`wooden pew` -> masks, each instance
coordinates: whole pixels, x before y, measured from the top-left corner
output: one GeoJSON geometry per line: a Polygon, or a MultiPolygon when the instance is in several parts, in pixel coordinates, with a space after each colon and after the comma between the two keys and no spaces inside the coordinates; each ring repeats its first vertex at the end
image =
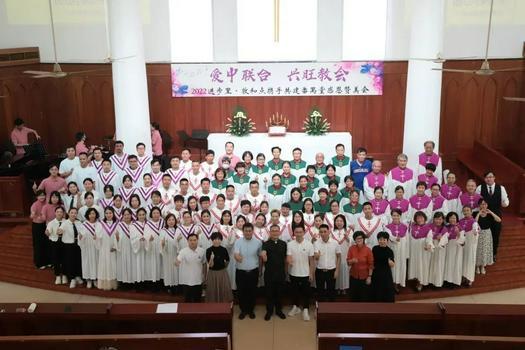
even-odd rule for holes
{"type": "Polygon", "coordinates": [[[388,304],[382,303],[319,303],[317,311],[317,332],[322,333],[384,333],[407,334],[434,334],[492,336],[520,336],[524,335],[523,326],[525,322],[525,305],[502,305],[419,303],[388,304]]]}
{"type": "Polygon", "coordinates": [[[404,350],[408,349],[429,350],[441,350],[445,349],[464,350],[469,350],[473,349],[480,350],[516,350],[525,348],[525,337],[499,337],[477,336],[439,335],[426,334],[422,335],[404,334],[353,333],[322,333],[318,335],[318,350],[358,350],[362,349],[371,350],[404,350]]]}
{"type": "Polygon", "coordinates": [[[175,333],[173,334],[120,334],[98,335],[72,335],[68,336],[58,335],[34,336],[12,336],[0,337],[0,348],[4,350],[18,349],[51,350],[68,350],[72,349],[79,350],[108,349],[112,348],[116,349],[137,350],[152,348],[157,350],[178,349],[205,350],[213,349],[222,350],[227,350],[231,349],[231,343],[230,336],[226,333],[175,333]]]}
{"type": "Polygon", "coordinates": [[[48,303],[38,304],[35,313],[17,312],[17,309],[29,307],[25,304],[0,304],[0,336],[47,335],[123,334],[172,333],[223,333],[232,334],[232,305],[228,303],[206,303],[198,304],[184,303],[178,304],[178,313],[156,313],[157,304],[85,304],[81,303],[71,304],[48,303]]]}

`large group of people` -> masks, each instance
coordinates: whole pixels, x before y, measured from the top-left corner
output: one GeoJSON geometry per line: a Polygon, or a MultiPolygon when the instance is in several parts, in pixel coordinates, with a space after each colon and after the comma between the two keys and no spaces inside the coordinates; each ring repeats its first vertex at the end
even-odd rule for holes
{"type": "MultiPolygon", "coordinates": [[[[293,160],[282,160],[280,146],[271,147],[272,160],[246,149],[239,157],[232,142],[225,143],[225,153],[217,157],[213,150],[207,151],[204,162],[192,158],[188,149],[169,159],[169,168],[163,170],[158,157],[151,157],[143,143],[136,144],[136,154],[125,154],[123,142],[116,140],[113,155],[105,158],[99,147],[69,147],[61,164],[49,166],[50,176],[33,187],[37,199],[30,209],[33,223],[34,263],[39,268],[54,267],[56,284],[68,284],[73,289],[81,284],[106,290],[135,288],[154,290],[165,288],[174,293],[182,291],[187,302],[210,301],[231,301],[235,292],[241,309],[240,318],[253,317],[257,288],[264,288],[267,305],[266,320],[275,315],[285,319],[281,298],[288,285],[293,303],[289,316],[300,315],[308,321],[311,292],[315,288],[317,300],[330,301],[348,292],[352,301],[394,301],[396,292],[410,280],[415,280],[415,288],[472,285],[477,273],[486,273],[486,266],[495,263],[501,228],[501,208],[510,204],[505,189],[496,183],[493,172],[487,172],[484,184],[478,186],[471,178],[463,189],[459,186],[453,173],[445,171],[431,141],[425,142],[416,170],[408,168],[406,154],[397,156],[397,166],[385,173],[379,160],[368,160],[366,148],[358,148],[353,161],[341,144],[335,145],[335,154],[326,161],[324,153],[317,153],[314,160],[303,160],[300,147],[293,149],[293,160]]],[[[82,143],[85,134],[76,138],[82,143]]]]}

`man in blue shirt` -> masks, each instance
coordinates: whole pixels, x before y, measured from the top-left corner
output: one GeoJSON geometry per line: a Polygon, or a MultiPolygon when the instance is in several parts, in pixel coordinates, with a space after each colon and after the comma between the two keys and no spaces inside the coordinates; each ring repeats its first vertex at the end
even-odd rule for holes
{"type": "Polygon", "coordinates": [[[243,227],[243,237],[237,240],[234,245],[234,256],[236,263],[236,280],[239,303],[241,311],[239,315],[239,319],[243,319],[248,315],[251,320],[255,318],[254,310],[256,299],[257,286],[259,275],[259,263],[262,244],[260,240],[253,238],[253,225],[247,222],[243,227]]]}
{"type": "Polygon", "coordinates": [[[355,182],[355,187],[362,191],[363,191],[363,184],[365,176],[372,171],[372,163],[366,159],[367,154],[367,150],[362,147],[358,147],[356,154],[356,160],[352,160],[350,164],[350,174],[355,182]]]}

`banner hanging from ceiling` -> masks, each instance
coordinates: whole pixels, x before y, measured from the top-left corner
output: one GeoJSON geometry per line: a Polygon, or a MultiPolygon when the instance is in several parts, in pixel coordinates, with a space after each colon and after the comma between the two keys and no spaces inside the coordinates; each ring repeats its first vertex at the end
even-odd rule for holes
{"type": "Polygon", "coordinates": [[[383,61],[369,61],[367,62],[289,62],[225,63],[187,64],[173,64],[171,68],[172,86],[172,97],[193,97],[276,96],[306,96],[361,95],[382,95],[383,89],[383,61]]]}

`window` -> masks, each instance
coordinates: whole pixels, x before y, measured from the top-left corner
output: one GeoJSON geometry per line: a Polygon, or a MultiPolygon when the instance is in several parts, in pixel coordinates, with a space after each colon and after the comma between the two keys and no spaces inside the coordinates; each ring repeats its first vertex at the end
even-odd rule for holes
{"type": "Polygon", "coordinates": [[[344,0],[343,21],[343,48],[342,50],[343,60],[383,60],[385,56],[387,13],[387,0],[344,0]]]}
{"type": "Polygon", "coordinates": [[[170,0],[170,23],[171,45],[171,60],[177,62],[213,62],[213,44],[212,21],[212,0],[170,0]]]}
{"type": "Polygon", "coordinates": [[[315,60],[317,56],[317,0],[237,0],[238,55],[238,61],[268,61],[315,60]],[[274,7],[275,3],[279,4],[279,42],[274,42],[274,7]]]}

